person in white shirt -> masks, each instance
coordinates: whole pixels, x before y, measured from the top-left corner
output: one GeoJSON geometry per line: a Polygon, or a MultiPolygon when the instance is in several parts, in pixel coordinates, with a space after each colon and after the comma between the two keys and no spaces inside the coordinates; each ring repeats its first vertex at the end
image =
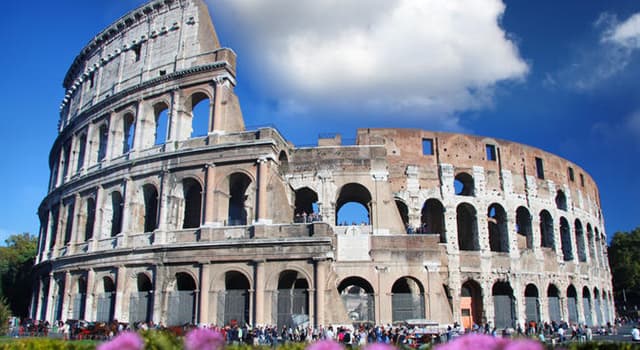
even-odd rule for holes
{"type": "Polygon", "coordinates": [[[637,326],[634,326],[631,332],[632,339],[635,343],[636,342],[640,341],[640,331],[637,326]]]}

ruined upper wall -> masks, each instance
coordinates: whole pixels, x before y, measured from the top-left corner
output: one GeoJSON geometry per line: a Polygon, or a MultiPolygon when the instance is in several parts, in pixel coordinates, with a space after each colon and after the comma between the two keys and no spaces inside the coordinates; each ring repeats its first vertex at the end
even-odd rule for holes
{"type": "Polygon", "coordinates": [[[225,63],[234,75],[235,69],[235,54],[230,50],[221,48],[206,5],[202,0],[157,0],[149,2],[125,15],[94,37],[81,51],[74,61],[66,75],[63,85],[67,91],[61,105],[60,131],[76,116],[100,102],[126,89],[141,85],[174,73],[218,62],[225,63]]]}

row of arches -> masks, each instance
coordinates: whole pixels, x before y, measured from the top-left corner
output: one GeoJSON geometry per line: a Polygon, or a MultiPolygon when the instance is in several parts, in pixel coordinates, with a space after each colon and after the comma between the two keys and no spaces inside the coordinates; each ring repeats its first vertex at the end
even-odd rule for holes
{"type": "Polygon", "coordinates": [[[85,168],[99,163],[106,159],[116,158],[135,150],[142,150],[164,144],[169,141],[179,141],[191,138],[205,136],[212,130],[213,116],[212,93],[207,89],[201,89],[184,97],[184,107],[172,111],[173,102],[169,99],[161,99],[142,104],[136,108],[129,108],[117,114],[104,116],[93,123],[88,127],[77,132],[64,142],[59,155],[52,170],[52,186],[57,186],[66,180],[69,175],[81,172],[85,168]]]}

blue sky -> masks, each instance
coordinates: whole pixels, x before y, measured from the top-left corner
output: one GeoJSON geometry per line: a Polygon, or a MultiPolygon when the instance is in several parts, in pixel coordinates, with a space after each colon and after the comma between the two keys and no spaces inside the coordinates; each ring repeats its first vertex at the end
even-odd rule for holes
{"type": "MultiPolygon", "coordinates": [[[[221,43],[238,53],[238,93],[247,126],[273,124],[296,145],[315,144],[319,133],[341,132],[344,139],[353,139],[357,127],[405,127],[473,133],[516,141],[538,147],[576,162],[594,177],[600,189],[607,234],[640,227],[639,174],[640,132],[640,17],[640,1],[506,1],[488,0],[459,3],[451,1],[368,1],[336,0],[314,1],[278,0],[210,0],[210,8],[221,43]]],[[[100,30],[144,1],[133,0],[45,1],[36,4],[8,1],[0,15],[3,77],[0,81],[4,116],[0,136],[0,153],[3,165],[0,177],[0,242],[12,233],[37,232],[39,224],[35,211],[46,192],[49,173],[47,158],[56,133],[59,105],[64,93],[61,85],[65,72],[83,46],[100,30]]]]}

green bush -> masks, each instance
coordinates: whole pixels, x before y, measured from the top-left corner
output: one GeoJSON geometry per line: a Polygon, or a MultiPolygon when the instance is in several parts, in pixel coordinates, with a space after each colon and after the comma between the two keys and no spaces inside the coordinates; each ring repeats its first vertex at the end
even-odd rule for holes
{"type": "Polygon", "coordinates": [[[92,350],[96,348],[96,342],[90,341],[67,341],[59,339],[39,338],[22,338],[6,342],[0,344],[0,350],[78,350],[92,350]]]}
{"type": "Polygon", "coordinates": [[[6,335],[8,331],[8,323],[9,319],[11,316],[11,311],[9,306],[5,298],[0,298],[0,335],[6,335]]]}
{"type": "Polygon", "coordinates": [[[628,342],[628,343],[602,342],[589,342],[587,343],[571,343],[566,346],[566,350],[640,350],[640,344],[628,342]]]}

